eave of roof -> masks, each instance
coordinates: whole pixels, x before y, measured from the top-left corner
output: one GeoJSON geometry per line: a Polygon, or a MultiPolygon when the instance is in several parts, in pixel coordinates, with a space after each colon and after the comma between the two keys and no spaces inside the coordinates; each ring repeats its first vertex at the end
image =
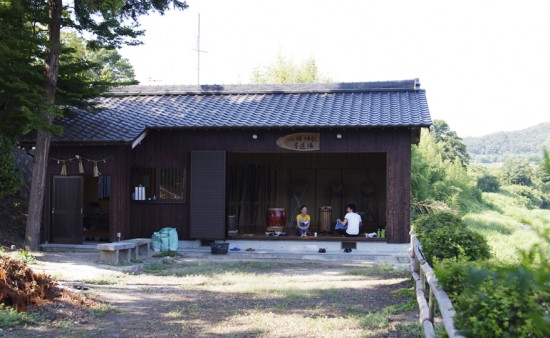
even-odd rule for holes
{"type": "Polygon", "coordinates": [[[411,80],[366,82],[332,83],[303,83],[281,84],[256,84],[234,85],[186,85],[188,86],[177,85],[143,86],[139,85],[113,88],[103,95],[105,96],[137,96],[180,95],[214,95],[259,94],[297,94],[320,93],[343,93],[364,92],[407,91],[422,90],[418,79],[411,80]]]}
{"type": "Polygon", "coordinates": [[[408,128],[429,127],[431,123],[425,92],[416,80],[375,82],[272,85],[225,85],[203,86],[132,86],[114,89],[97,99],[99,113],[93,114],[77,110],[75,118],[65,118],[59,121],[64,127],[64,133],[53,140],[55,144],[81,143],[107,144],[126,143],[133,144],[146,129],[304,129],[345,128],[408,128]]]}

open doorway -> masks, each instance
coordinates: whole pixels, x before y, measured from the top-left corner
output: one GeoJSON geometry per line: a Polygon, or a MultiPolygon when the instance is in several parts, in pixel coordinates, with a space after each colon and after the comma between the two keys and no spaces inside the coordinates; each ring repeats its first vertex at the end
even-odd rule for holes
{"type": "Polygon", "coordinates": [[[284,217],[283,232],[293,235],[296,228],[295,220],[301,205],[307,206],[311,217],[311,230],[321,233],[331,233],[337,218],[342,218],[345,214],[345,206],[349,203],[354,203],[363,220],[362,232],[373,232],[386,226],[387,171],[386,162],[386,153],[273,153],[257,154],[231,153],[228,157],[227,202],[227,214],[232,223],[230,230],[238,235],[258,234],[267,233],[272,210],[276,210],[282,215],[277,220],[284,217]]]}

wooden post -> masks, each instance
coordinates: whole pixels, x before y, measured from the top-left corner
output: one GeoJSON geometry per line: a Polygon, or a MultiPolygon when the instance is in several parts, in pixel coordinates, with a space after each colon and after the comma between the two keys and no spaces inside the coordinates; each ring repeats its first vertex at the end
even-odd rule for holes
{"type": "Polygon", "coordinates": [[[432,288],[430,286],[429,295],[429,300],[428,304],[429,308],[429,318],[432,323],[434,322],[434,296],[432,288]]]}

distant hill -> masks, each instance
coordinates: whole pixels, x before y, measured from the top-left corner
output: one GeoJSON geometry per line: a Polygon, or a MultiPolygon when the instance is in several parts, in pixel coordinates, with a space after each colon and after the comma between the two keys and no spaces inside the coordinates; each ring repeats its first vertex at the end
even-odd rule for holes
{"type": "Polygon", "coordinates": [[[543,146],[550,152],[550,123],[543,123],[536,126],[517,131],[507,132],[499,132],[480,137],[468,137],[463,139],[469,153],[471,163],[481,163],[487,164],[504,162],[508,157],[523,158],[533,161],[540,161],[543,156],[543,146]]]}

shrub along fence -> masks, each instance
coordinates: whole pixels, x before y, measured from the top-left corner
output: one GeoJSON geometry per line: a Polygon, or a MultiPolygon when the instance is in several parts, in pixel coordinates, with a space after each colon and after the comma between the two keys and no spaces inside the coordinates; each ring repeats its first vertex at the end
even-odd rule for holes
{"type": "Polygon", "coordinates": [[[464,337],[458,334],[454,327],[454,322],[453,318],[455,314],[452,304],[446,292],[440,286],[433,270],[427,262],[422,251],[421,244],[412,230],[410,234],[411,244],[409,251],[411,263],[411,270],[413,278],[415,281],[416,296],[420,312],[420,321],[423,327],[425,336],[429,338],[436,337],[434,327],[435,309],[435,305],[438,306],[446,332],[450,338],[459,338],[464,337]],[[429,286],[429,293],[428,302],[426,299],[426,281],[429,286]]]}

